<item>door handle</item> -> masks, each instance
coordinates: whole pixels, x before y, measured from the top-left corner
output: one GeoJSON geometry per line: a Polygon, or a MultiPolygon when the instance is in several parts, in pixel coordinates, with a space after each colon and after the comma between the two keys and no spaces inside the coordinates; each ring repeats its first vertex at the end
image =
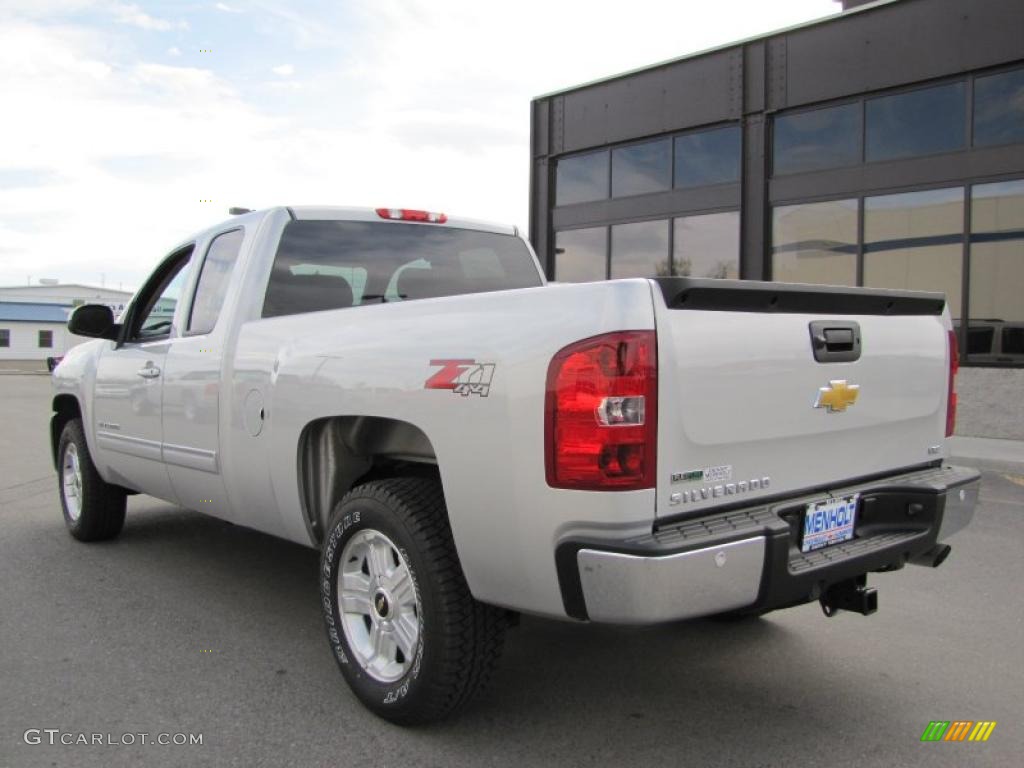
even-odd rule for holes
{"type": "Polygon", "coordinates": [[[809,326],[813,353],[815,360],[822,363],[839,362],[853,362],[859,359],[861,354],[861,331],[858,323],[851,321],[812,321],[809,326]]]}
{"type": "Polygon", "coordinates": [[[155,378],[160,376],[161,372],[160,368],[151,364],[147,364],[146,366],[140,369],[137,373],[137,375],[143,378],[150,379],[155,378]]]}

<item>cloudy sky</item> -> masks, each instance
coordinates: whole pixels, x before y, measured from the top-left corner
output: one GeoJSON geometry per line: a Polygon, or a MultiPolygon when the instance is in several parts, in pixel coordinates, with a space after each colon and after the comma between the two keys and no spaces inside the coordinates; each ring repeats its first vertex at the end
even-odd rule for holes
{"type": "Polygon", "coordinates": [[[418,207],[527,226],[530,98],[551,91],[838,12],[833,0],[618,0],[525,0],[503,4],[484,0],[304,0],[121,2],[110,0],[2,0],[0,16],[0,286],[47,278],[135,288],[164,253],[192,232],[225,218],[228,206],[327,204],[418,207]]]}

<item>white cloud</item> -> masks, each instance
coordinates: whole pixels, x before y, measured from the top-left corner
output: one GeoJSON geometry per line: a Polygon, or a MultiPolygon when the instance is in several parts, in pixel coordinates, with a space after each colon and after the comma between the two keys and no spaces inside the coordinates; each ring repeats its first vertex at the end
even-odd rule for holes
{"type": "Polygon", "coordinates": [[[627,13],[619,2],[550,2],[546,0],[520,0],[515,13],[497,14],[492,5],[474,0],[447,0],[443,13],[434,13],[435,4],[402,0],[376,0],[372,6],[359,6],[359,37],[351,42],[351,69],[346,73],[365,96],[363,132],[394,143],[409,166],[393,185],[396,195],[410,194],[409,206],[421,206],[418,195],[438,200],[444,209],[473,217],[528,224],[529,102],[541,94],[654,63],[839,11],[831,0],[789,0],[785,3],[765,3],[761,0],[719,0],[715,3],[684,1],[669,5],[659,0],[631,0],[627,13]]]}
{"type": "Polygon", "coordinates": [[[0,27],[0,92],[0,102],[17,105],[32,120],[11,121],[0,147],[0,168],[29,168],[40,182],[32,186],[0,187],[0,240],[9,250],[0,261],[0,284],[19,283],[28,272],[96,281],[99,270],[127,284],[137,284],[160,255],[187,234],[225,216],[227,207],[245,190],[258,189],[269,203],[272,197],[267,187],[281,172],[259,159],[274,156],[273,145],[284,141],[284,121],[272,119],[242,101],[232,87],[206,70],[146,63],[112,66],[95,59],[87,46],[74,44],[45,26],[12,24],[0,27]],[[112,215],[119,225],[109,226],[112,215]]]}
{"type": "Polygon", "coordinates": [[[174,57],[177,57],[181,55],[181,50],[176,46],[172,46],[167,50],[167,54],[174,57]]]}
{"type": "Polygon", "coordinates": [[[111,11],[117,22],[152,31],[167,31],[173,29],[188,29],[188,24],[184,21],[172,22],[151,16],[144,12],[139,6],[132,4],[119,4],[112,6],[111,11]]]}
{"type": "Polygon", "coordinates": [[[295,69],[293,65],[289,64],[285,64],[271,68],[273,73],[283,77],[290,77],[295,73],[295,69]]]}
{"type": "Polygon", "coordinates": [[[217,2],[214,6],[217,10],[228,13],[242,13],[241,9],[235,8],[221,2],[217,2]]]}

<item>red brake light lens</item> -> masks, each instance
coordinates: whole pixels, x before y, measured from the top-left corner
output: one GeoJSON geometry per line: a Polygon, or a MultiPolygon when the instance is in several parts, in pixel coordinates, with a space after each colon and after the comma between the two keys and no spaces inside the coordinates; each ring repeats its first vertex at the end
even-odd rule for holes
{"type": "Polygon", "coordinates": [[[955,428],[957,405],[957,394],[955,390],[955,378],[959,368],[959,358],[958,339],[956,331],[950,330],[948,334],[949,367],[946,424],[945,436],[949,437],[954,434],[955,428]]]}
{"type": "Polygon", "coordinates": [[[408,209],[377,208],[376,212],[381,218],[393,220],[412,221],[417,222],[442,224],[447,222],[448,218],[445,213],[437,213],[420,210],[408,209]]]}
{"type": "Polygon", "coordinates": [[[654,487],[656,473],[657,382],[656,338],[655,331],[624,331],[598,336],[569,345],[556,354],[549,365],[547,380],[545,434],[547,483],[553,487],[586,490],[634,490],[654,487]]]}

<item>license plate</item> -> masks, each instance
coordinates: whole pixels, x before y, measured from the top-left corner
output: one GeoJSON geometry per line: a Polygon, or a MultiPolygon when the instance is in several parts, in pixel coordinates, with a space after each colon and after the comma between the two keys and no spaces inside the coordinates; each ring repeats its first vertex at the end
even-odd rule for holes
{"type": "Polygon", "coordinates": [[[849,497],[831,499],[807,504],[805,513],[801,549],[805,553],[849,540],[853,538],[858,496],[854,495],[849,497]]]}

